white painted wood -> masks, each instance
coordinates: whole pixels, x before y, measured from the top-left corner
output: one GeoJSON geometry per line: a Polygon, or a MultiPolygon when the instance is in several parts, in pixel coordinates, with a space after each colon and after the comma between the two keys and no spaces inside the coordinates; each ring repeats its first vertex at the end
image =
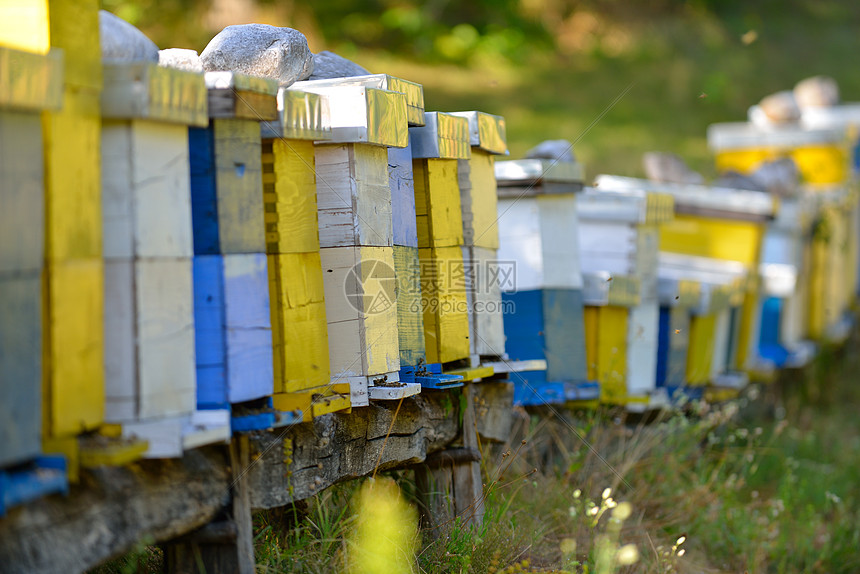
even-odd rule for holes
{"type": "Polygon", "coordinates": [[[421,385],[418,383],[403,383],[402,386],[393,387],[391,386],[369,386],[368,391],[370,400],[397,400],[421,393],[421,385]]]}
{"type": "Polygon", "coordinates": [[[516,262],[516,277],[515,286],[516,290],[524,290],[539,289],[543,287],[544,265],[542,249],[540,212],[536,198],[522,198],[518,200],[499,198],[498,203],[500,245],[498,252],[499,260],[516,262]]]}
{"type": "Polygon", "coordinates": [[[496,250],[479,247],[463,247],[465,266],[471,276],[467,283],[467,297],[469,301],[470,317],[470,341],[473,346],[473,354],[481,356],[504,356],[505,341],[499,271],[496,250]]]}
{"type": "Polygon", "coordinates": [[[566,288],[581,289],[583,285],[580,257],[580,236],[574,195],[561,194],[555,196],[551,195],[539,196],[537,201],[540,208],[542,248],[545,263],[544,268],[544,288],[566,288]]]}
{"type": "Polygon", "coordinates": [[[104,248],[105,258],[154,257],[186,257],[192,255],[192,247],[188,131],[185,126],[138,120],[134,121],[106,121],[102,128],[102,183],[104,248]]]}
{"type": "Polygon", "coordinates": [[[222,443],[229,443],[231,436],[231,427],[230,412],[225,409],[197,410],[184,420],[182,431],[183,450],[188,450],[209,444],[222,443]]]}
{"type": "Polygon", "coordinates": [[[718,375],[727,371],[727,361],[728,347],[730,339],[730,308],[726,308],[718,313],[715,327],[713,344],[714,346],[710,377],[712,379],[718,375]]]}
{"type": "Polygon", "coordinates": [[[147,458],[178,458],[183,456],[183,427],[187,417],[171,417],[144,421],[134,421],[122,424],[123,438],[136,438],[148,441],[149,447],[142,457],[147,458]]]}
{"type": "Polygon", "coordinates": [[[196,403],[195,390],[195,364],[193,302],[190,258],[161,258],[140,260],[108,260],[105,267],[105,324],[107,335],[105,345],[106,396],[106,421],[113,422],[141,421],[191,413],[196,403]]]}
{"type": "Polygon", "coordinates": [[[656,372],[659,324],[659,304],[656,300],[631,307],[628,317],[627,348],[627,377],[628,394],[633,395],[648,395],[656,388],[656,372]]]}

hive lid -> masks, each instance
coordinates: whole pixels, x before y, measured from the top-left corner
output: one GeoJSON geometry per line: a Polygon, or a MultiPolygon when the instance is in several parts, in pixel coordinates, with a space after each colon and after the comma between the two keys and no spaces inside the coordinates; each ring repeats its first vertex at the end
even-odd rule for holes
{"type": "Polygon", "coordinates": [[[119,119],[145,119],[201,127],[208,126],[207,86],[202,74],[158,66],[151,62],[103,64],[103,89],[101,95],[101,109],[103,117],[119,119]]]}
{"type": "Polygon", "coordinates": [[[585,192],[577,198],[577,212],[581,220],[595,220],[625,222],[635,224],[657,224],[669,221],[674,217],[674,203],[673,198],[670,194],[637,190],[623,191],[609,191],[592,188],[585,188],[585,192]]]}
{"type": "Polygon", "coordinates": [[[205,77],[208,94],[209,116],[213,118],[236,118],[260,121],[274,121],[278,118],[277,104],[278,82],[274,79],[258,77],[231,71],[214,71],[205,73],[205,77]]]}
{"type": "Polygon", "coordinates": [[[700,282],[692,279],[682,279],[678,277],[673,277],[659,276],[658,281],[657,291],[660,305],[672,307],[692,308],[700,304],[702,294],[702,287],[700,282]]]}
{"type": "Polygon", "coordinates": [[[860,103],[847,103],[829,107],[810,107],[802,109],[801,123],[805,128],[812,129],[816,129],[841,128],[845,126],[860,127],[860,103]]]}
{"type": "Polygon", "coordinates": [[[447,159],[468,159],[471,155],[468,119],[443,112],[425,112],[425,125],[418,127],[409,127],[409,135],[413,158],[418,159],[436,158],[447,159]]]}
{"type": "Polygon", "coordinates": [[[291,87],[298,86],[297,90],[308,86],[312,87],[356,86],[372,88],[401,93],[404,95],[406,102],[408,126],[424,126],[424,106],[423,85],[414,82],[385,74],[371,74],[365,75],[298,82],[291,87]]]}
{"type": "Polygon", "coordinates": [[[406,147],[408,143],[406,100],[402,93],[361,86],[341,85],[319,85],[318,81],[311,82],[297,82],[286,89],[293,91],[308,92],[324,95],[328,98],[331,126],[331,143],[365,143],[393,147],[406,147]]]}
{"type": "Polygon", "coordinates": [[[454,115],[467,118],[469,123],[470,145],[493,154],[507,155],[506,128],[504,117],[477,111],[466,111],[464,112],[450,112],[454,115]]]}
{"type": "Polygon", "coordinates": [[[62,106],[64,62],[62,50],[54,49],[46,54],[38,54],[0,46],[0,108],[11,108],[25,110],[56,110],[62,106]]]}
{"type": "Polygon", "coordinates": [[[279,138],[324,141],[332,138],[329,104],[328,97],[324,95],[281,88],[278,93],[278,107],[279,119],[275,121],[265,122],[261,125],[261,134],[263,138],[279,138]]]}
{"type": "Polygon", "coordinates": [[[639,304],[641,300],[641,283],[638,277],[611,274],[605,271],[597,272],[583,272],[583,301],[586,306],[614,306],[631,307],[639,304]]]}
{"type": "Polygon", "coordinates": [[[779,203],[777,198],[765,192],[700,185],[663,183],[642,179],[618,176],[600,175],[596,178],[595,185],[599,191],[642,191],[667,193],[673,197],[675,213],[742,220],[757,221],[765,221],[773,218],[777,211],[779,203]]]}
{"type": "Polygon", "coordinates": [[[575,193],[583,190],[584,171],[582,164],[543,159],[520,159],[500,161],[495,162],[494,167],[499,197],[519,197],[566,193],[575,193]]]}
{"type": "Polygon", "coordinates": [[[736,149],[770,147],[782,148],[815,145],[826,145],[841,144],[846,141],[846,132],[844,126],[809,129],[800,124],[776,125],[764,127],[747,122],[714,123],[708,127],[707,134],[709,147],[716,152],[725,151],[736,149]]]}
{"type": "Polygon", "coordinates": [[[750,270],[741,262],[661,252],[658,257],[658,290],[660,281],[673,280],[690,280],[699,282],[701,289],[701,298],[698,306],[693,308],[692,313],[701,314],[719,311],[729,306],[740,305],[743,301],[744,291],[750,276],[750,270]]]}

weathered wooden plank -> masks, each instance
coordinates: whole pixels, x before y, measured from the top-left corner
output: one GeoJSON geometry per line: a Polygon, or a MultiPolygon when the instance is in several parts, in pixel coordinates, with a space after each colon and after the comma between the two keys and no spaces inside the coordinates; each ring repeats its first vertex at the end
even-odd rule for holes
{"type": "MultiPolygon", "coordinates": [[[[481,474],[480,461],[460,462],[453,466],[453,476],[454,498],[456,515],[461,518],[463,524],[473,526],[479,526],[483,523],[484,507],[483,484],[481,474]]],[[[474,389],[476,385],[468,382],[462,390],[465,400],[461,431],[461,437],[462,445],[465,449],[480,452],[477,431],[477,423],[475,407],[476,395],[474,389]]]]}
{"type": "Polygon", "coordinates": [[[463,228],[459,186],[457,176],[457,159],[414,159],[413,164],[415,202],[417,222],[418,245],[422,248],[459,246],[463,244],[463,228]]]}
{"type": "Polygon", "coordinates": [[[547,361],[547,378],[551,381],[566,381],[581,382],[587,379],[586,358],[586,344],[583,320],[583,298],[582,291],[578,289],[543,289],[542,294],[542,303],[543,331],[545,339],[545,357],[547,361]]]}
{"type": "Polygon", "coordinates": [[[394,246],[418,247],[414,187],[414,177],[412,165],[412,155],[411,146],[403,148],[388,148],[388,157],[389,183],[391,189],[393,240],[394,246]]]}
{"type": "Polygon", "coordinates": [[[315,148],[315,158],[317,174],[317,198],[319,214],[319,234],[321,247],[343,247],[352,245],[371,246],[391,246],[393,237],[392,228],[391,193],[388,174],[388,158],[386,148],[367,144],[318,144],[315,148]]]}
{"type": "Polygon", "coordinates": [[[458,166],[462,172],[464,165],[468,165],[468,188],[463,185],[463,177],[460,178],[461,200],[463,211],[464,235],[467,245],[473,245],[489,249],[499,249],[499,235],[497,217],[497,188],[494,170],[494,156],[487,152],[473,146],[470,160],[458,160],[458,166]]]}
{"type": "Polygon", "coordinates": [[[0,559],[5,573],[64,573],[85,571],[109,558],[129,551],[143,539],[152,543],[168,540],[209,522],[227,501],[230,475],[224,449],[208,447],[189,452],[181,459],[166,461],[144,461],[125,467],[101,467],[89,470],[87,484],[74,488],[70,497],[52,496],[14,510],[0,521],[0,559]]]}
{"type": "Polygon", "coordinates": [[[330,414],[315,418],[312,424],[297,425],[284,433],[263,433],[251,437],[251,457],[254,461],[247,474],[250,486],[251,506],[255,508],[272,508],[286,505],[313,495],[337,482],[370,474],[376,469],[381,471],[421,462],[430,453],[442,450],[454,440],[459,432],[459,402],[451,399],[450,393],[423,393],[403,400],[395,420],[396,402],[374,402],[369,407],[355,410],[350,414],[330,414]]]}
{"type": "Polygon", "coordinates": [[[101,89],[102,82],[101,51],[99,39],[98,1],[92,0],[48,0],[51,47],[64,49],[64,81],[67,86],[101,89]]]}
{"type": "Polygon", "coordinates": [[[423,310],[426,358],[428,363],[444,363],[468,358],[470,351],[468,308],[466,294],[465,271],[460,247],[442,247],[438,248],[419,248],[422,299],[428,301],[423,310]]]}
{"type": "Polygon", "coordinates": [[[646,396],[654,391],[656,387],[656,368],[659,327],[659,302],[655,301],[645,302],[631,308],[628,321],[627,344],[628,361],[627,366],[626,380],[627,392],[632,395],[646,396]]]}
{"type": "Polygon", "coordinates": [[[43,437],[47,439],[77,434],[96,427],[104,420],[104,268],[101,258],[48,263],[43,290],[43,437]]]}
{"type": "Polygon", "coordinates": [[[104,121],[102,128],[102,209],[104,236],[104,254],[106,258],[154,257],[190,257],[192,252],[191,212],[189,166],[188,128],[181,125],[164,124],[142,120],[129,121],[104,121]]]}
{"type": "Polygon", "coordinates": [[[36,271],[42,268],[44,257],[45,227],[44,218],[45,204],[42,135],[41,117],[37,114],[0,110],[0,178],[4,182],[0,189],[0,204],[4,205],[0,213],[0,273],[15,271],[36,271]]]}
{"type": "Polygon", "coordinates": [[[425,359],[425,349],[419,253],[418,248],[399,245],[394,245],[393,248],[396,283],[397,323],[401,367],[408,366],[417,366],[419,362],[425,359]]]}
{"type": "Polygon", "coordinates": [[[267,252],[271,254],[290,253],[310,253],[319,250],[319,243],[314,150],[313,141],[276,139],[262,141],[263,186],[267,252]]]}
{"type": "Polygon", "coordinates": [[[479,384],[473,386],[473,393],[475,401],[475,407],[476,427],[479,438],[484,441],[504,443],[510,439],[511,428],[513,423],[513,409],[514,383],[510,381],[483,381],[479,384]]]}
{"type": "Polygon", "coordinates": [[[464,267],[466,272],[467,292],[469,304],[470,339],[472,346],[472,354],[480,356],[497,357],[505,354],[505,341],[501,292],[501,285],[506,273],[515,271],[513,264],[499,264],[496,249],[474,246],[463,246],[464,267]]]}
{"type": "Polygon", "coordinates": [[[41,453],[41,363],[42,355],[41,278],[38,271],[10,277],[0,274],[0,467],[24,461],[41,453]]]}
{"type": "Polygon", "coordinates": [[[105,338],[106,408],[106,421],[118,423],[189,414],[195,409],[194,329],[191,259],[186,258],[158,258],[134,260],[108,260],[105,264],[105,332],[110,335],[105,338]]]}
{"type": "Polygon", "coordinates": [[[627,340],[629,309],[624,307],[608,306],[599,307],[585,306],[586,342],[589,347],[588,354],[589,379],[598,380],[601,385],[601,401],[625,405],[628,396],[626,376],[628,361],[626,344],[627,340]]]}

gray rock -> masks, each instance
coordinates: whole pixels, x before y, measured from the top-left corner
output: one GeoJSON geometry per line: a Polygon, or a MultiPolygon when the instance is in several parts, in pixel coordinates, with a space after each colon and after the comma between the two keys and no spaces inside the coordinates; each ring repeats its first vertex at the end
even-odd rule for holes
{"type": "Polygon", "coordinates": [[[555,160],[566,163],[573,163],[576,161],[573,151],[573,145],[570,141],[563,140],[546,140],[528,151],[524,156],[529,159],[544,159],[555,160]]]}
{"type": "Polygon", "coordinates": [[[799,108],[792,91],[781,91],[763,98],[759,104],[759,107],[769,121],[775,123],[786,123],[795,122],[800,119],[800,108],[799,108]]]}
{"type": "Polygon", "coordinates": [[[711,183],[715,187],[721,187],[762,192],[767,191],[765,187],[752,177],[733,170],[729,170],[720,174],[718,178],[711,183]]]}
{"type": "Polygon", "coordinates": [[[107,11],[101,10],[99,14],[99,28],[102,57],[102,61],[110,63],[141,61],[159,62],[158,47],[136,27],[107,11]]]}
{"type": "Polygon", "coordinates": [[[793,90],[795,99],[798,105],[801,109],[807,107],[829,107],[837,105],[840,100],[838,83],[832,78],[825,76],[814,76],[803,80],[798,83],[793,90]]]}
{"type": "Polygon", "coordinates": [[[230,71],[274,79],[282,86],[288,86],[297,81],[306,79],[313,73],[314,67],[313,57],[308,46],[306,37],[297,30],[260,24],[232,25],[225,28],[211,40],[200,56],[206,71],[230,71]]]}
{"type": "Polygon", "coordinates": [[[158,56],[158,62],[159,66],[171,68],[198,73],[204,73],[203,65],[199,55],[195,50],[174,48],[159,51],[158,56]]]}
{"type": "Polygon", "coordinates": [[[790,197],[796,195],[799,187],[800,179],[800,172],[794,161],[790,158],[782,158],[774,160],[762,162],[754,171],[746,176],[732,170],[722,173],[713,185],[732,188],[766,192],[783,197],[790,197]]]}
{"type": "Polygon", "coordinates": [[[339,78],[366,75],[372,73],[357,64],[330,51],[323,51],[313,55],[313,73],[308,79],[313,80],[339,78]]]}
{"type": "Polygon", "coordinates": [[[673,153],[661,152],[646,152],[643,156],[643,165],[647,178],[653,181],[665,183],[690,184],[694,184],[699,185],[704,183],[704,179],[702,175],[690,169],[681,157],[673,153]]]}

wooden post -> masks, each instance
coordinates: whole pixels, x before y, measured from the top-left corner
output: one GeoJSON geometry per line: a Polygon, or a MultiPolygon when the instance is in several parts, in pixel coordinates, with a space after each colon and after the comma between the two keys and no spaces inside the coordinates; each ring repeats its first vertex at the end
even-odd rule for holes
{"type": "Polygon", "coordinates": [[[222,519],[214,521],[192,533],[176,540],[165,547],[165,571],[171,574],[183,574],[191,572],[205,574],[254,574],[255,564],[253,541],[253,530],[248,482],[245,475],[250,463],[249,450],[249,440],[247,435],[238,435],[230,444],[230,461],[232,474],[231,501],[226,508],[222,510],[222,519]]]}

